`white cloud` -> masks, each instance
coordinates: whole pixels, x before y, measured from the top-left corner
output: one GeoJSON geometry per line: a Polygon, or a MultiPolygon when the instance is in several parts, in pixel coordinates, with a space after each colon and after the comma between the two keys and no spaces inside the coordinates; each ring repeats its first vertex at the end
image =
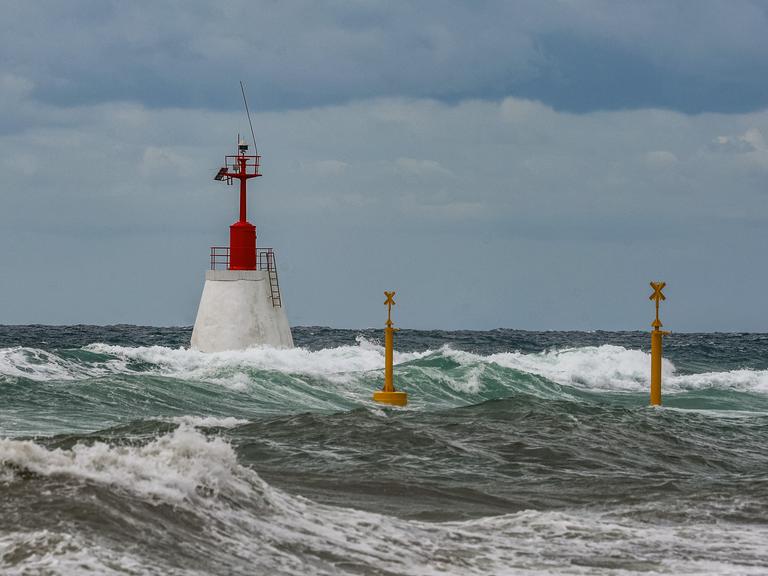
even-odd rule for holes
{"type": "Polygon", "coordinates": [[[737,135],[720,135],[713,139],[709,148],[716,152],[737,155],[743,166],[750,167],[755,167],[759,169],[768,169],[768,147],[760,129],[754,127],[747,129],[744,133],[737,135]]]}
{"type": "Polygon", "coordinates": [[[301,164],[303,169],[321,176],[337,176],[343,174],[349,168],[349,164],[345,162],[337,160],[320,160],[301,164]]]}
{"type": "Polygon", "coordinates": [[[740,153],[751,152],[755,150],[754,145],[740,136],[725,136],[721,135],[712,140],[712,149],[718,152],[729,153],[740,153]]]}
{"type": "Polygon", "coordinates": [[[8,155],[2,158],[3,173],[16,173],[27,177],[35,175],[38,171],[40,167],[40,160],[32,154],[28,152],[16,152],[8,155]]]}
{"type": "Polygon", "coordinates": [[[539,102],[524,99],[512,98],[505,98],[501,104],[501,115],[504,120],[508,122],[523,122],[534,118],[548,112],[552,109],[539,102]]]}
{"type": "Polygon", "coordinates": [[[756,128],[751,128],[739,135],[719,135],[711,141],[714,149],[719,151],[737,153],[743,153],[752,152],[758,150],[766,150],[766,145],[761,132],[756,128]]]}
{"type": "Polygon", "coordinates": [[[645,159],[649,166],[656,168],[668,168],[678,163],[678,159],[676,155],[671,152],[664,150],[654,150],[645,154],[645,159]]]}
{"type": "Polygon", "coordinates": [[[453,177],[454,175],[451,171],[442,166],[439,162],[433,160],[429,160],[410,158],[404,158],[402,157],[395,160],[395,168],[397,172],[404,175],[426,177],[453,177]]]}
{"type": "Polygon", "coordinates": [[[761,132],[756,128],[750,128],[739,138],[748,143],[756,150],[766,150],[766,144],[761,132]]]}
{"type": "Polygon", "coordinates": [[[34,87],[34,83],[30,80],[26,78],[12,74],[0,74],[0,103],[7,105],[18,101],[28,96],[32,91],[34,87]]]}
{"type": "Polygon", "coordinates": [[[160,176],[165,176],[170,173],[174,176],[184,175],[190,171],[193,165],[192,159],[169,148],[154,146],[149,146],[145,148],[139,169],[142,174],[147,177],[160,176]]]}

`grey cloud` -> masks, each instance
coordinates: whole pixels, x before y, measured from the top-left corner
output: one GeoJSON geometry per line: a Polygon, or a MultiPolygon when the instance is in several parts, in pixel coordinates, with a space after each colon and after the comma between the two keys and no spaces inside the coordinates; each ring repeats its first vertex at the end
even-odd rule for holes
{"type": "Polygon", "coordinates": [[[586,112],[591,110],[660,107],[695,113],[706,111],[743,112],[768,106],[768,37],[765,33],[768,11],[765,3],[746,0],[661,1],[507,2],[309,2],[252,1],[156,3],[80,0],[65,3],[6,1],[0,30],[0,64],[5,72],[33,86],[32,97],[49,104],[75,106],[117,101],[135,101],[149,107],[238,108],[237,79],[246,79],[255,109],[278,110],[335,104],[377,97],[430,98],[453,103],[468,99],[496,100],[511,95],[541,101],[559,110],[586,112]]]}

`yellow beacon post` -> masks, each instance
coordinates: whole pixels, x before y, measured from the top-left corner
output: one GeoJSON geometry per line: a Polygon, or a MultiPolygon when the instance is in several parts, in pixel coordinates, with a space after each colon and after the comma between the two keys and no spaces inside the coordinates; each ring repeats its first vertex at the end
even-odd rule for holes
{"type": "Polygon", "coordinates": [[[651,381],[650,404],[654,406],[658,406],[662,404],[661,395],[662,365],[663,344],[662,341],[663,336],[667,335],[671,332],[660,330],[662,324],[659,318],[659,302],[667,299],[661,291],[666,286],[666,282],[651,282],[650,285],[654,291],[649,299],[655,300],[656,317],[652,324],[653,330],[651,333],[651,381]]]}
{"type": "Polygon", "coordinates": [[[398,406],[405,406],[407,403],[407,393],[402,391],[396,391],[393,384],[393,345],[395,329],[391,320],[391,307],[396,304],[393,299],[395,292],[385,292],[386,299],[384,304],[388,306],[388,317],[385,330],[385,381],[383,390],[376,390],[373,394],[373,400],[377,402],[398,406]]]}

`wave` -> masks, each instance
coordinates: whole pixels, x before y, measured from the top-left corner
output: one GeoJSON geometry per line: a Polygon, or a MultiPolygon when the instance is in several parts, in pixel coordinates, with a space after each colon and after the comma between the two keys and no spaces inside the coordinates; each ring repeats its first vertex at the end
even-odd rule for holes
{"type": "Polygon", "coordinates": [[[55,530],[42,530],[18,531],[4,534],[0,531],[0,567],[6,576],[25,576],[29,574],[98,574],[103,575],[150,574],[154,572],[142,567],[142,560],[128,551],[118,554],[78,534],[72,534],[55,530]]]}
{"type": "Polygon", "coordinates": [[[201,416],[185,415],[181,416],[172,417],[168,419],[172,423],[200,428],[234,428],[251,422],[246,419],[231,417],[201,416]]]}
{"type": "Polygon", "coordinates": [[[12,515],[0,530],[0,567],[7,573],[20,573],[32,566],[72,566],[71,573],[87,572],[87,567],[106,566],[104,573],[118,573],[117,565],[135,573],[202,574],[206,573],[349,574],[529,574],[547,572],[590,574],[643,571],[675,573],[761,573],[767,559],[764,545],[768,527],[688,522],[684,530],[664,524],[649,525],[635,518],[635,509],[526,511],[466,521],[431,523],[317,503],[272,487],[253,470],[240,464],[232,447],[220,437],[208,437],[184,423],[175,430],[140,445],[77,444],[69,449],[49,449],[32,441],[0,440],[0,472],[5,488],[16,497],[16,506],[40,497],[51,481],[57,483],[60,513],[44,526],[28,526],[28,515],[12,515]],[[168,535],[195,543],[191,549],[164,556],[168,535]],[[68,513],[64,503],[99,505],[92,517],[77,509],[68,513]],[[112,517],[114,508],[131,531],[103,520],[112,517]],[[90,541],[65,536],[69,533],[94,534],[90,541]],[[141,559],[131,554],[141,548],[141,559]]]}
{"type": "MultiPolygon", "coordinates": [[[[341,346],[312,351],[304,348],[278,349],[267,347],[252,348],[247,350],[212,353],[205,353],[186,348],[172,349],[160,346],[134,348],[101,344],[87,345],[86,350],[109,355],[126,361],[128,367],[133,360],[160,367],[164,374],[183,378],[196,379],[216,378],[225,373],[231,374],[232,369],[270,371],[288,374],[299,374],[321,376],[341,382],[347,382],[350,374],[382,369],[383,363],[383,348],[359,336],[357,346],[341,346]]],[[[395,363],[404,363],[428,356],[432,351],[425,352],[395,353],[395,363]]]]}
{"type": "MultiPolygon", "coordinates": [[[[504,367],[538,375],[558,383],[586,390],[609,391],[648,392],[650,377],[650,353],[612,345],[601,345],[548,351],[532,354],[514,352],[498,353],[485,356],[445,348],[441,351],[448,357],[464,365],[492,363],[504,367]]],[[[716,388],[760,392],[768,392],[768,370],[756,370],[746,369],[683,375],[678,374],[675,365],[667,358],[662,359],[662,375],[665,393],[673,393],[697,389],[716,388]]]]}
{"type": "Polygon", "coordinates": [[[0,348],[0,376],[22,378],[37,381],[60,380],[74,380],[121,372],[125,365],[120,360],[103,357],[93,357],[89,354],[69,356],[66,351],[55,352],[44,350],[17,346],[9,348],[0,348]]]}
{"type": "MultiPolygon", "coordinates": [[[[158,346],[140,347],[92,344],[80,349],[49,351],[19,347],[0,349],[0,398],[8,407],[8,416],[0,424],[1,433],[14,436],[100,429],[139,418],[155,419],[191,417],[248,419],[257,416],[287,414],[307,411],[336,412],[361,408],[381,410],[371,399],[372,391],[382,385],[383,348],[359,336],[357,345],[312,350],[256,348],[242,351],[207,354],[188,349],[158,346]]],[[[443,347],[436,350],[395,353],[395,384],[409,393],[408,411],[435,411],[477,404],[490,400],[522,396],[589,404],[609,402],[625,406],[640,406],[648,392],[650,356],[643,351],[611,345],[550,350],[537,353],[506,352],[484,355],[443,347]]],[[[768,411],[768,370],[745,369],[680,375],[672,361],[663,361],[665,405],[690,409],[768,411]]]]}
{"type": "Polygon", "coordinates": [[[237,465],[236,456],[230,445],[220,438],[207,439],[192,426],[180,425],[172,434],[163,436],[144,446],[111,446],[105,443],[97,442],[91,445],[77,444],[70,450],[57,449],[49,450],[35,442],[0,439],[0,457],[6,482],[12,482],[20,472],[44,476],[64,476],[93,481],[129,490],[144,496],[151,496],[174,502],[192,498],[199,492],[216,493],[224,489],[243,488],[235,482],[237,477],[233,472],[237,465]]]}
{"type": "MultiPolygon", "coordinates": [[[[113,374],[150,374],[194,381],[212,382],[237,390],[247,389],[255,373],[313,376],[340,384],[355,382],[361,374],[379,373],[383,366],[383,347],[358,336],[357,346],[341,346],[312,351],[302,348],[286,350],[263,348],[215,353],[204,353],[185,348],[170,348],[162,346],[130,347],[95,343],[78,350],[53,352],[19,347],[0,349],[0,375],[40,381],[92,378],[113,374]]],[[[544,351],[539,353],[506,352],[484,355],[454,349],[449,346],[417,352],[395,352],[395,365],[422,367],[424,372],[459,392],[477,392],[482,386],[482,377],[487,366],[497,366],[540,377],[555,383],[585,390],[646,392],[649,380],[650,355],[644,351],[612,345],[602,345],[544,351]],[[459,380],[450,377],[451,364],[468,367],[459,380]]],[[[708,388],[719,388],[768,393],[768,370],[739,369],[730,371],[681,374],[670,360],[665,358],[661,364],[666,393],[708,388]]]]}

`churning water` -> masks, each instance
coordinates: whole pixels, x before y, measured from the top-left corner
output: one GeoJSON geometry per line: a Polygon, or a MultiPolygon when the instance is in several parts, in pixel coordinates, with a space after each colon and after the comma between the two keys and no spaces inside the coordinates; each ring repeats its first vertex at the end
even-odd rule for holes
{"type": "Polygon", "coordinates": [[[296,349],[201,354],[185,348],[191,330],[143,327],[0,327],[0,574],[655,574],[767,574],[768,566],[768,335],[676,334],[667,339],[663,409],[648,408],[649,335],[637,333],[432,332],[403,330],[397,337],[395,383],[409,393],[408,409],[386,409],[371,402],[371,391],[382,384],[383,351],[378,332],[295,328],[296,349]]]}

